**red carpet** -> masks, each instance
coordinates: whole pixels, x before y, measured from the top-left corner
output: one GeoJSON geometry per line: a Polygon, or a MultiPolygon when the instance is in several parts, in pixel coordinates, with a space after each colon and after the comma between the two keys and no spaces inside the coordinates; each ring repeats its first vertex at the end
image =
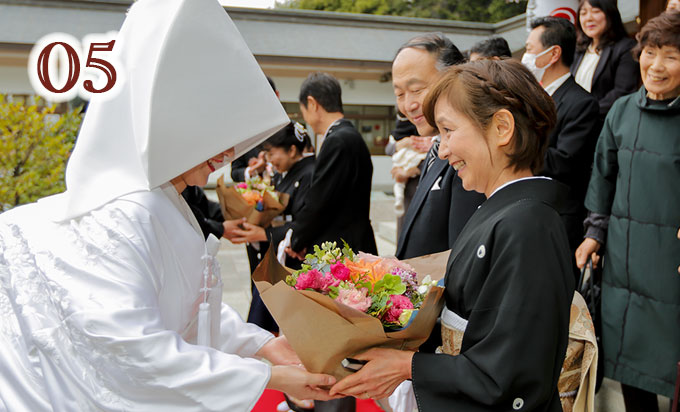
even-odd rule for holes
{"type": "MultiPolygon", "coordinates": [[[[283,394],[277,391],[266,389],[258,402],[252,412],[275,412],[278,404],[284,400],[283,394]]],[[[357,412],[382,412],[382,409],[372,400],[357,400],[357,412]]]]}

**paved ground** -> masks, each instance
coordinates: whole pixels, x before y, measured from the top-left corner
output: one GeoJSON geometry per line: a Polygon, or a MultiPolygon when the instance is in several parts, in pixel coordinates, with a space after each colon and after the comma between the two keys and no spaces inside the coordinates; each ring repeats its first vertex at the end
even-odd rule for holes
{"type": "MultiPolygon", "coordinates": [[[[221,239],[221,246],[218,256],[221,265],[224,284],[224,301],[239,311],[244,318],[246,317],[251,299],[249,269],[245,246],[241,245],[234,245],[225,239],[221,239]]],[[[394,200],[392,196],[383,192],[373,192],[371,198],[371,218],[376,236],[379,255],[393,255],[395,251],[396,229],[395,217],[392,205],[394,200]]],[[[603,386],[596,396],[595,412],[621,412],[625,411],[619,383],[605,378],[603,386]]],[[[661,412],[670,411],[670,399],[659,396],[661,412]]],[[[216,197],[212,191],[207,191],[208,196],[216,200],[216,197]]]]}

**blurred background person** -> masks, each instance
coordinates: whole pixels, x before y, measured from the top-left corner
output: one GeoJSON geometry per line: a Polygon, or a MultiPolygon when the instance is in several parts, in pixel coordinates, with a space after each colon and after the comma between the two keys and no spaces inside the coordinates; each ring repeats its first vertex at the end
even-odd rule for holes
{"type": "MultiPolygon", "coordinates": [[[[260,242],[277,246],[284,238],[286,233],[291,226],[302,209],[311,183],[315,162],[314,156],[304,156],[304,151],[309,137],[305,128],[300,123],[292,122],[261,144],[267,159],[273,166],[276,172],[272,180],[274,187],[278,192],[285,193],[289,196],[288,204],[280,216],[275,219],[269,227],[265,228],[245,222],[231,232],[229,238],[232,243],[260,242]]],[[[247,320],[271,332],[278,332],[278,326],[262,301],[255,285],[252,281],[252,298],[247,320]]],[[[282,264],[293,269],[299,269],[301,265],[301,260],[282,253],[282,264]]]]}
{"type": "Polygon", "coordinates": [[[469,50],[469,61],[474,61],[482,59],[491,59],[512,58],[512,53],[506,40],[499,36],[495,36],[477,43],[469,50]]]}
{"type": "Polygon", "coordinates": [[[677,186],[680,179],[680,140],[678,136],[680,123],[680,12],[666,12],[648,21],[639,34],[635,55],[639,57],[640,68],[643,85],[638,92],[617,101],[607,117],[597,144],[594,166],[585,202],[590,213],[586,223],[586,238],[575,254],[580,267],[602,247],[606,247],[602,285],[602,338],[605,361],[604,375],[621,382],[626,411],[658,411],[657,394],[673,397],[676,365],[680,357],[680,305],[680,278],[676,269],[680,263],[680,243],[674,240],[680,221],[680,191],[677,186]]]}
{"type": "MultiPolygon", "coordinates": [[[[573,24],[564,18],[552,17],[539,17],[532,22],[532,29],[526,41],[526,51],[521,62],[533,73],[555,103],[557,112],[557,122],[549,136],[542,174],[564,183],[569,189],[566,205],[561,212],[561,217],[568,235],[572,256],[583,239],[583,221],[587,215],[583,203],[589,180],[593,155],[600,129],[599,116],[599,107],[596,99],[575,82],[569,71],[573,59],[576,42],[576,32],[573,24]]],[[[574,263],[575,276],[578,280],[578,272],[574,263]]]]}
{"type": "Polygon", "coordinates": [[[469,218],[483,200],[483,196],[477,193],[465,191],[456,172],[445,160],[438,157],[439,144],[438,133],[425,119],[423,112],[423,103],[429,88],[447,68],[463,62],[463,56],[455,45],[441,33],[430,33],[412,38],[398,49],[392,66],[393,85],[399,110],[415,125],[421,137],[428,137],[433,143],[426,157],[416,192],[406,212],[398,238],[396,254],[397,259],[405,259],[448,250],[452,245],[469,218]]]}
{"type": "Polygon", "coordinates": [[[667,3],[666,11],[676,10],[680,10],[680,0],[669,0],[667,3]]]}
{"type": "Polygon", "coordinates": [[[576,52],[571,70],[577,83],[597,99],[600,107],[600,116],[602,121],[616,99],[633,92],[639,87],[640,81],[638,64],[632,57],[631,50],[635,45],[635,41],[628,37],[619,12],[615,0],[580,0],[578,9],[577,40],[576,52]]]}

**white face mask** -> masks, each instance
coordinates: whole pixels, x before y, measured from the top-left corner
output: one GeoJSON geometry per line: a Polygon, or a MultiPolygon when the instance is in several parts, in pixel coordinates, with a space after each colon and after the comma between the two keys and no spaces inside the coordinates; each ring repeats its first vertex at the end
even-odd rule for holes
{"type": "Polygon", "coordinates": [[[545,72],[551,65],[551,63],[541,68],[536,67],[536,62],[537,58],[549,52],[549,51],[556,46],[552,46],[538,54],[524,53],[521,61],[523,65],[529,69],[539,82],[541,82],[545,72]]]}

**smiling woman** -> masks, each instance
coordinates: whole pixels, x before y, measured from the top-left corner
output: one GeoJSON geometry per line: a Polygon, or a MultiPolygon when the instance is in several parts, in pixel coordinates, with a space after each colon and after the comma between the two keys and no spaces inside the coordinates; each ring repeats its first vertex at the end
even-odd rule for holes
{"type": "Polygon", "coordinates": [[[488,198],[472,216],[454,244],[448,262],[445,283],[446,306],[442,313],[442,354],[375,349],[354,357],[369,361],[360,371],[335,385],[330,392],[380,398],[390,394],[406,379],[411,379],[420,412],[457,410],[474,411],[491,410],[562,411],[557,389],[557,381],[564,358],[568,334],[569,310],[574,288],[567,237],[558,213],[567,188],[549,179],[533,176],[534,171],[540,170],[549,131],[555,121],[555,110],[552,101],[528,70],[518,62],[485,60],[452,67],[432,87],[425,100],[424,114],[428,122],[441,132],[440,156],[458,169],[465,188],[485,193],[488,198]]]}
{"type": "Polygon", "coordinates": [[[637,93],[626,96],[617,101],[607,117],[597,144],[592,174],[585,202],[586,208],[592,212],[586,223],[586,238],[576,253],[578,265],[583,265],[588,257],[605,245],[605,262],[602,283],[602,329],[605,375],[622,383],[622,391],[626,404],[642,399],[649,400],[640,410],[657,410],[657,394],[673,397],[674,366],[680,357],[680,336],[677,332],[677,321],[680,316],[680,278],[676,272],[680,260],[680,243],[675,239],[680,223],[680,192],[677,185],[680,180],[680,140],[677,135],[680,128],[680,12],[666,12],[648,21],[639,34],[636,52],[639,57],[643,85],[637,93]],[[654,356],[642,356],[639,349],[654,346],[654,356]],[[593,214],[609,219],[609,226],[596,223],[593,214]]]}

